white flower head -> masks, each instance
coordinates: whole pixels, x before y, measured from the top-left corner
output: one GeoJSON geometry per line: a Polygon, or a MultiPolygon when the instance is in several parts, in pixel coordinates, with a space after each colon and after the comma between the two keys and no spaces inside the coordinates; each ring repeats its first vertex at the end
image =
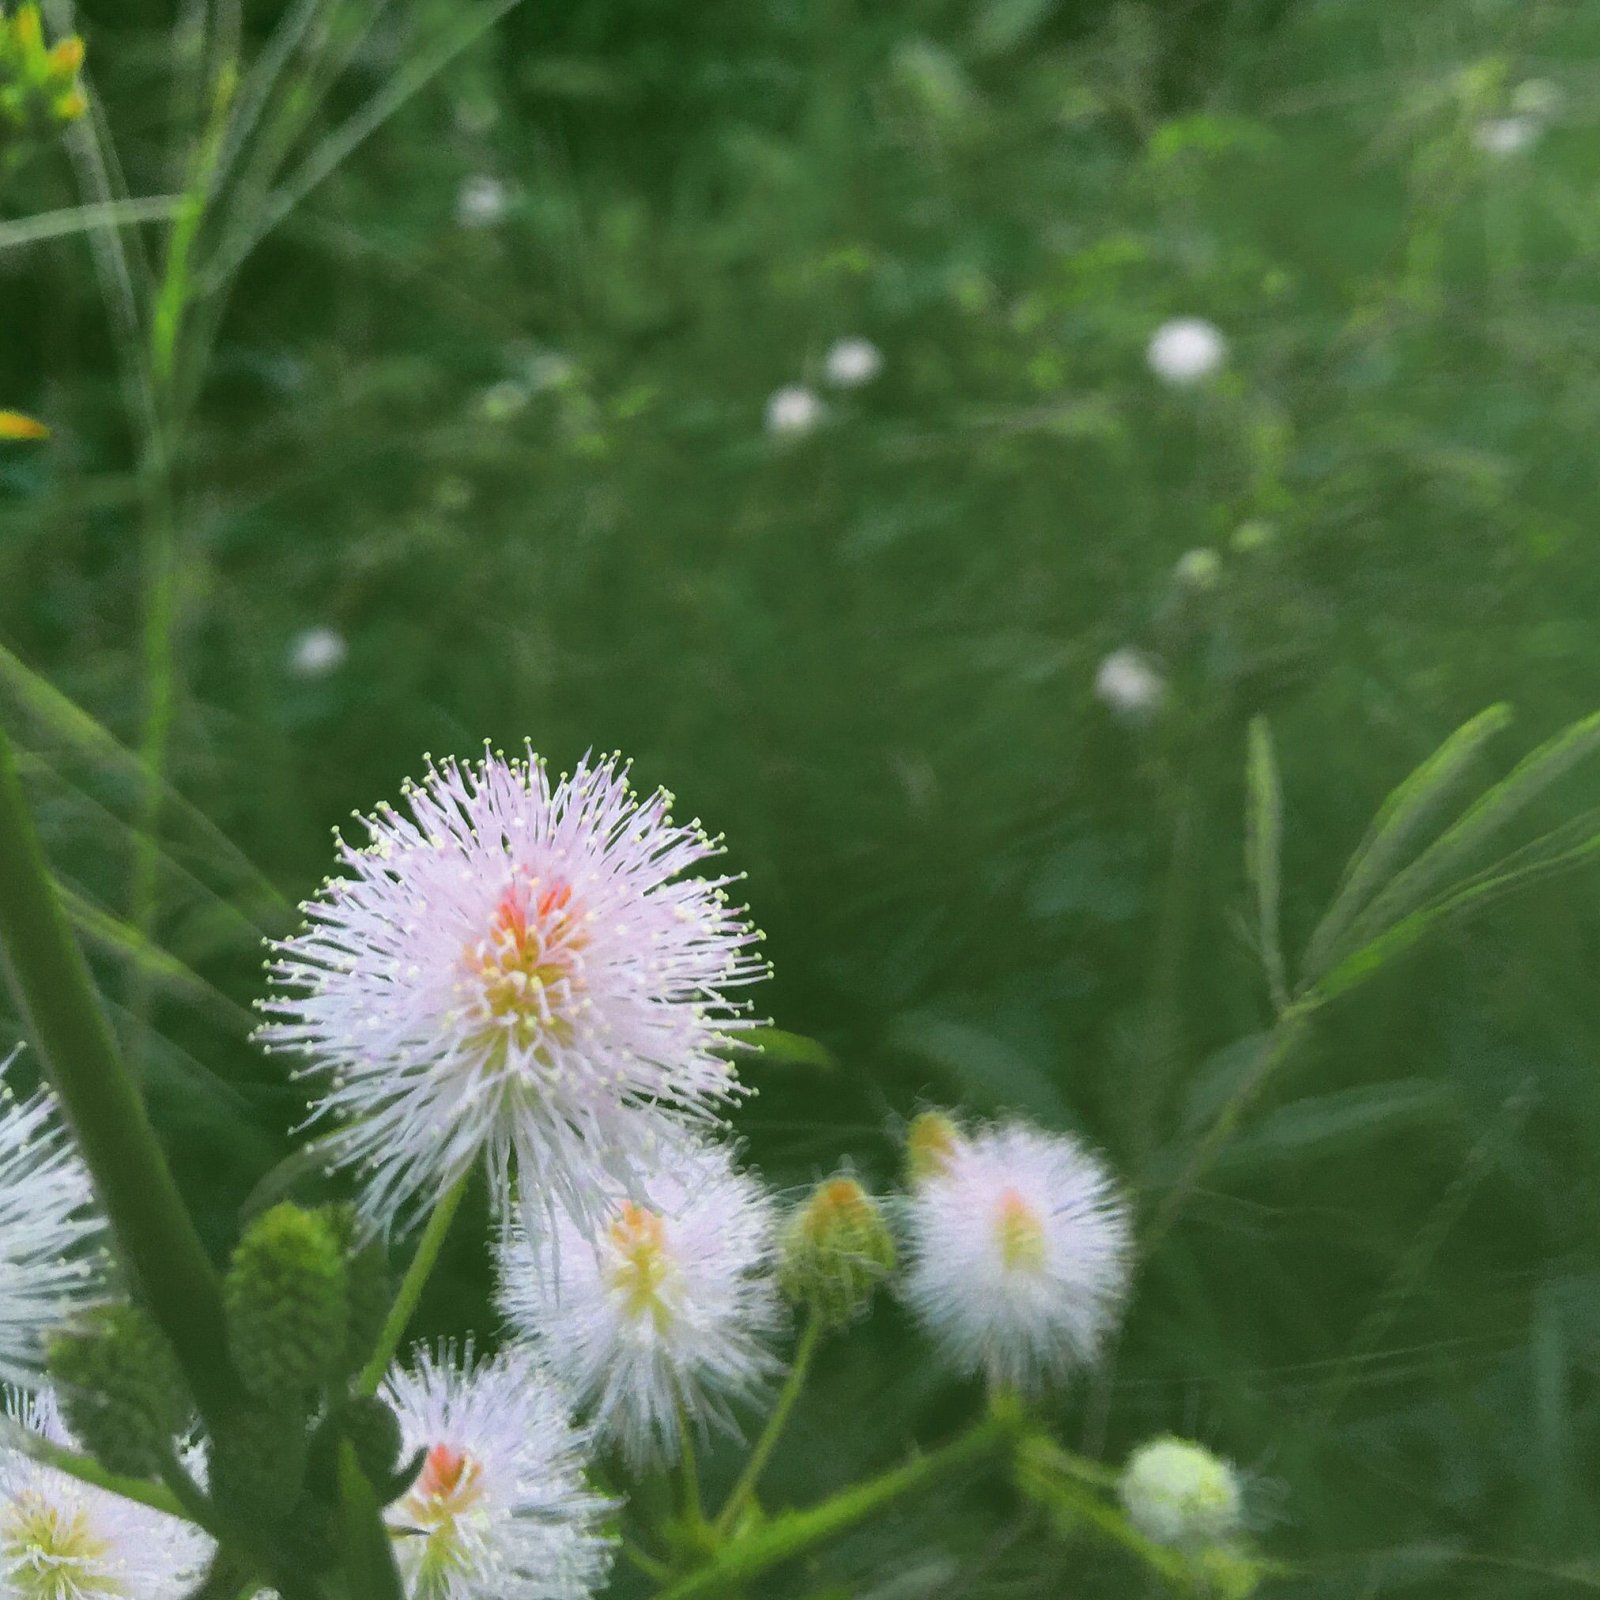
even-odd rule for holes
{"type": "Polygon", "coordinates": [[[826,353],[824,369],[827,380],[831,385],[841,388],[859,387],[871,382],[881,373],[884,363],[881,351],[871,341],[858,337],[838,339],[826,353]]]}
{"type": "Polygon", "coordinates": [[[287,666],[294,676],[309,679],[317,679],[333,674],[344,662],[348,653],[347,641],[340,633],[328,627],[315,627],[302,632],[291,641],[287,654],[287,666]]]}
{"type": "Polygon", "coordinates": [[[531,1340],[553,1371],[593,1415],[597,1436],[620,1445],[630,1466],[637,1470],[674,1456],[681,1420],[733,1428],[728,1403],[756,1390],[777,1365],[765,1341],[783,1322],[773,1269],[776,1208],[757,1178],[734,1168],[730,1153],[720,1145],[686,1142],[665,1151],[641,1198],[617,1196],[601,1234],[591,1243],[564,1217],[551,1226],[514,1229],[501,1247],[500,1303],[514,1329],[531,1340]]]}
{"type": "Polygon", "coordinates": [[[530,749],[526,759],[434,764],[405,794],[409,817],[385,805],[363,823],[371,840],[363,849],[338,841],[343,868],[305,908],[307,927],[276,948],[263,1042],[304,1053],[325,1088],[312,1117],[338,1124],[329,1150],[335,1162],[366,1168],[365,1214],[384,1223],[414,1199],[429,1203],[486,1154],[493,1193],[504,1211],[514,1168],[525,1196],[593,1222],[609,1187],[636,1188],[634,1173],[686,1125],[707,1126],[741,1089],[724,1053],[752,1019],[729,993],[766,974],[751,948],[757,935],[725,893],[730,879],[687,875],[721,848],[699,826],[674,823],[665,791],[639,798],[620,759],[586,760],[557,783],[530,749]]]}
{"type": "Polygon", "coordinates": [[[1158,710],[1165,696],[1166,682],[1142,653],[1131,648],[1122,648],[1104,658],[1096,671],[1094,689],[1096,696],[1115,714],[1134,720],[1148,716],[1158,710]]]}
{"type": "Polygon", "coordinates": [[[102,1231],[90,1175],[57,1112],[54,1096],[42,1090],[19,1102],[3,1079],[19,1051],[0,1063],[0,1379],[29,1388],[43,1368],[45,1339],[100,1297],[95,1244],[102,1231]]]}
{"type": "Polygon", "coordinates": [[[1238,1477],[1230,1465],[1196,1443],[1168,1436],[1148,1441],[1132,1454],[1119,1481],[1119,1494],[1132,1523],[1146,1537],[1160,1544],[1191,1546],[1219,1543],[1238,1533],[1242,1520],[1242,1497],[1238,1477]]]}
{"type": "Polygon", "coordinates": [[[1543,131],[1542,119],[1531,114],[1513,114],[1482,119],[1472,129],[1472,142],[1479,152],[1493,159],[1507,159],[1524,153],[1532,148],[1543,131]]]}
{"type": "MultiPolygon", "coordinates": [[[[14,1439],[5,1439],[0,1450],[0,1592],[10,1600],[171,1600],[197,1583],[212,1548],[211,1541],[190,1523],[89,1484],[36,1460],[14,1439]]],[[[6,1426],[32,1433],[57,1446],[78,1448],[61,1420],[55,1398],[47,1389],[34,1396],[10,1395],[6,1426]]]]}
{"type": "Polygon", "coordinates": [[[484,229],[492,227],[502,221],[509,207],[509,194],[504,183],[491,175],[479,174],[465,178],[458,191],[455,212],[457,224],[464,229],[484,229]]]}
{"type": "Polygon", "coordinates": [[[1094,1360],[1120,1309],[1128,1285],[1131,1231],[1128,1211],[1103,1164],[1072,1137],[1008,1123],[958,1138],[941,1168],[923,1175],[906,1202],[911,1263],[905,1282],[905,1297],[924,1327],[958,1370],[984,1373],[992,1385],[1035,1391],[1094,1360]]]}
{"type": "Polygon", "coordinates": [[[407,1493],[385,1510],[409,1600],[582,1600],[603,1586],[613,1550],[601,1527],[616,1506],[592,1490],[584,1475],[588,1440],[566,1417],[561,1394],[522,1349],[507,1350],[488,1361],[474,1362],[470,1345],[458,1362],[452,1349],[416,1351],[414,1369],[391,1371],[383,1393],[399,1420],[407,1459],[424,1452],[422,1469],[407,1493]]]}
{"type": "Polygon", "coordinates": [[[809,434],[822,422],[825,412],[823,402],[812,390],[801,385],[788,385],[777,390],[769,398],[766,409],[766,427],[768,432],[776,436],[793,438],[809,434]]]}
{"type": "Polygon", "coordinates": [[[1161,324],[1152,336],[1147,347],[1147,363],[1156,376],[1169,385],[1180,387],[1196,385],[1214,375],[1224,364],[1228,351],[1227,341],[1219,329],[1209,321],[1195,317],[1180,317],[1161,324]]]}

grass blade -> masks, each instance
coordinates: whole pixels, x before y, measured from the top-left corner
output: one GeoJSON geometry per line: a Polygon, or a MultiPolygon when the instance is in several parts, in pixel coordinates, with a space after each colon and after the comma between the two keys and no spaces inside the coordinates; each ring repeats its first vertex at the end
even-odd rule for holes
{"type": "Polygon", "coordinates": [[[1280,935],[1282,788],[1269,727],[1263,717],[1255,717],[1249,725],[1247,767],[1248,803],[1246,826],[1246,872],[1256,897],[1258,942],[1274,1006],[1281,1012],[1289,999],[1280,935]]]}
{"type": "Polygon", "coordinates": [[[183,203],[181,195],[161,195],[106,201],[58,209],[0,223],[0,250],[20,247],[75,234],[168,220],[175,216],[183,203]]]}
{"type": "Polygon", "coordinates": [[[1453,732],[1445,742],[1388,796],[1363,841],[1351,858],[1335,899],[1311,935],[1301,964],[1306,981],[1313,981],[1326,965],[1332,949],[1373,894],[1398,865],[1423,829],[1437,816],[1484,745],[1511,722],[1510,708],[1502,704],[1489,707],[1453,732]]]}

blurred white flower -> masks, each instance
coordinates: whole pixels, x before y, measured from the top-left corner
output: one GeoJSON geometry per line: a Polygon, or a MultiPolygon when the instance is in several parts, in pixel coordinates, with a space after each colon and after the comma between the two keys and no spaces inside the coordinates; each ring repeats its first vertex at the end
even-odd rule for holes
{"type": "Polygon", "coordinates": [[[1221,577],[1221,560],[1216,551],[1205,546],[1186,551],[1176,563],[1174,569],[1174,579],[1180,587],[1195,591],[1205,591],[1215,588],[1221,577]]]}
{"type": "Polygon", "coordinates": [[[1539,119],[1531,115],[1508,115],[1480,120],[1472,130],[1473,145],[1482,153],[1496,159],[1505,159],[1525,152],[1535,144],[1543,130],[1539,119]]]}
{"type": "Polygon", "coordinates": [[[921,1176],[905,1205],[911,1257],[904,1293],[914,1313],[951,1363],[962,1371],[983,1373],[992,1385],[1036,1391],[1095,1359],[1125,1297],[1130,1269],[1131,1231],[1129,1212],[1101,1161],[1070,1136],[1049,1134],[1022,1124],[1009,1124],[958,1137],[941,1165],[921,1176]]]}
{"type": "Polygon", "coordinates": [[[1105,657],[1097,669],[1094,682],[1094,693],[1115,714],[1131,718],[1148,716],[1158,709],[1165,695],[1165,681],[1143,654],[1131,648],[1122,648],[1105,657]]]}
{"type": "Polygon", "coordinates": [[[19,1102],[4,1079],[20,1051],[14,1051],[0,1066],[0,1380],[30,1387],[43,1369],[45,1340],[100,1296],[97,1265],[89,1254],[101,1229],[90,1176],[57,1111],[53,1096],[42,1090],[19,1102]]]}
{"type": "Polygon", "coordinates": [[[883,365],[883,354],[874,344],[862,337],[842,339],[833,344],[825,358],[825,374],[828,382],[836,387],[847,388],[862,386],[874,380],[881,372],[883,365]]]}
{"type": "Polygon", "coordinates": [[[293,675],[304,678],[315,679],[330,675],[342,665],[348,654],[347,642],[341,634],[329,627],[316,627],[302,632],[291,641],[287,654],[288,668],[293,675]]]}
{"type": "Polygon", "coordinates": [[[1218,1543],[1238,1533],[1242,1518],[1242,1499],[1237,1476],[1230,1465],[1196,1443],[1168,1436],[1153,1440],[1138,1448],[1129,1459],[1119,1482],[1119,1495],[1133,1525],[1148,1538],[1163,1545],[1195,1546],[1218,1543]]]}
{"type": "Polygon", "coordinates": [[[1147,361],[1150,368],[1162,381],[1174,386],[1188,386],[1198,384],[1216,373],[1226,361],[1228,350],[1227,340],[1215,325],[1201,318],[1183,317],[1164,322],[1152,335],[1147,348],[1147,361]]]}
{"type": "Polygon", "coordinates": [[[505,1350],[491,1360],[475,1363],[470,1346],[459,1361],[448,1346],[437,1355],[419,1349],[413,1370],[394,1369],[386,1380],[384,1397],[397,1413],[407,1458],[425,1451],[421,1472],[407,1493],[385,1510],[409,1600],[583,1600],[604,1585],[613,1549],[601,1528],[616,1506],[591,1490],[584,1475],[588,1438],[567,1420],[559,1393],[523,1350],[505,1350]]]}
{"type": "Polygon", "coordinates": [[[756,1177],[735,1169],[729,1150],[714,1144],[663,1146],[661,1165],[645,1177],[642,1197],[614,1199],[604,1229],[592,1244],[564,1217],[551,1229],[534,1226],[513,1232],[500,1252],[500,1303],[512,1327],[531,1342],[557,1377],[592,1413],[598,1437],[619,1444],[634,1470],[674,1459],[681,1421],[733,1428],[727,1403],[751,1393],[778,1366],[765,1342],[783,1320],[773,1270],[777,1220],[774,1204],[756,1177]]]}
{"type": "MultiPolygon", "coordinates": [[[[201,1576],[213,1543],[190,1523],[86,1483],[31,1458],[16,1442],[0,1441],[0,1592],[10,1600],[166,1600],[189,1591],[201,1576]]],[[[7,1423],[63,1448],[78,1448],[61,1419],[54,1397],[47,1389],[32,1397],[9,1396],[7,1423]]]]}
{"type": "Polygon", "coordinates": [[[524,761],[489,755],[473,766],[447,760],[405,791],[410,818],[385,805],[364,822],[370,844],[337,844],[346,877],[332,878],[305,908],[307,928],[275,949],[264,1043],[305,1053],[323,1089],[313,1115],[336,1125],[329,1154],[369,1173],[362,1207],[382,1223],[414,1199],[430,1204],[485,1154],[498,1208],[506,1210],[514,1167],[526,1198],[595,1221],[611,1188],[635,1189],[634,1173],[686,1125],[711,1124],[719,1106],[741,1092],[725,1047],[751,1020],[730,992],[766,975],[750,948],[757,936],[724,891],[729,880],[685,875],[721,850],[697,824],[676,825],[664,790],[640,799],[618,757],[583,763],[556,783],[531,750],[524,761]]]}
{"type": "Polygon", "coordinates": [[[502,221],[509,207],[509,194],[505,184],[493,176],[480,174],[468,177],[461,184],[456,197],[455,215],[458,226],[467,229],[483,229],[492,227],[502,221]]]}
{"type": "Polygon", "coordinates": [[[779,436],[796,437],[811,433],[823,419],[825,409],[823,403],[813,391],[801,385],[788,385],[774,392],[769,399],[766,408],[766,427],[768,432],[779,436]]]}

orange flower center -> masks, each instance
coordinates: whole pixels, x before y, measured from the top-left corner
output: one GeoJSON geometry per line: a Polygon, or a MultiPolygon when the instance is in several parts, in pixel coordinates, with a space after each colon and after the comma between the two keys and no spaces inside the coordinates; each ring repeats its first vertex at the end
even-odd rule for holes
{"type": "Polygon", "coordinates": [[[1006,1188],[1001,1194],[997,1208],[996,1227],[1002,1263],[1008,1271],[1038,1272],[1045,1264],[1045,1245],[1043,1225],[1037,1213],[1015,1188],[1006,1188]]]}
{"type": "Polygon", "coordinates": [[[669,1314],[662,1295],[673,1265],[666,1244],[664,1221],[659,1215],[633,1202],[625,1202],[607,1232],[616,1255],[609,1272],[611,1286],[621,1297],[626,1314],[638,1320],[650,1316],[660,1327],[669,1314]]]}
{"type": "Polygon", "coordinates": [[[484,1002],[499,1031],[504,1028],[522,1048],[533,1048],[543,1039],[565,1040],[573,1031],[570,1014],[578,985],[577,960],[589,940],[570,883],[516,876],[501,896],[484,939],[467,948],[464,963],[480,985],[484,1002]]]}

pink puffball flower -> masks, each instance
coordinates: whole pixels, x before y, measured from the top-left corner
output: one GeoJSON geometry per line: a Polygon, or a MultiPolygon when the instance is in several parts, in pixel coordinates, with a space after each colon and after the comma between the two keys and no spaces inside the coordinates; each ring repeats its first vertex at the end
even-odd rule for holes
{"type": "Polygon", "coordinates": [[[1037,1392],[1095,1359],[1119,1312],[1129,1281],[1131,1242],[1130,1213],[1102,1162],[1072,1137],[1007,1123],[955,1138],[936,1166],[916,1183],[905,1207],[911,1257],[904,1292],[913,1312],[952,1365],[964,1372],[982,1372],[992,1386],[1037,1392]]]}
{"type": "Polygon", "coordinates": [[[186,1593],[199,1581],[214,1546],[210,1538],[189,1522],[85,1482],[35,1458],[29,1451],[30,1439],[73,1450],[79,1448],[61,1420],[54,1395],[46,1389],[33,1396],[11,1395],[7,1410],[8,1437],[0,1438],[0,1593],[12,1600],[167,1600],[186,1593]]]}
{"type": "Polygon", "coordinates": [[[89,1173],[59,1116],[53,1095],[42,1090],[19,1102],[3,1079],[18,1051],[0,1063],[0,1380],[32,1388],[43,1369],[45,1340],[100,1297],[98,1241],[103,1232],[89,1173]]]}
{"type": "Polygon", "coordinates": [[[613,1546],[601,1528],[617,1507],[592,1489],[584,1476],[588,1439],[567,1420],[561,1395],[522,1349],[505,1350],[491,1360],[476,1363],[469,1347],[458,1361],[448,1347],[436,1355],[419,1349],[412,1370],[394,1369],[386,1380],[383,1397],[396,1412],[407,1458],[422,1454],[422,1469],[410,1488],[384,1512],[409,1600],[584,1600],[605,1585],[613,1546]]]}
{"type": "Polygon", "coordinates": [[[683,1423],[734,1428],[727,1404],[757,1391],[778,1366],[765,1341],[784,1323],[773,1267],[778,1219],[773,1201],[756,1178],[736,1169],[725,1146],[685,1143],[664,1153],[642,1199],[617,1195],[601,1232],[591,1243],[570,1221],[558,1218],[553,1230],[513,1231],[503,1244],[499,1263],[500,1303],[513,1330],[529,1339],[561,1383],[591,1412],[598,1439],[618,1444],[636,1471],[674,1459],[683,1423]]]}
{"type": "Polygon", "coordinates": [[[329,1159],[365,1170],[364,1214],[383,1225],[416,1202],[430,1207],[484,1156],[499,1213],[509,1210],[514,1175],[529,1209],[564,1210],[592,1224],[608,1190],[637,1188],[636,1175],[688,1126],[715,1126],[719,1109],[742,1091],[725,1054],[752,1020],[731,992],[766,975],[750,948],[758,936],[726,896],[729,880],[689,874],[721,849],[697,824],[676,825],[664,790],[640,799],[618,757],[584,762],[557,783],[530,749],[526,759],[434,764],[405,794],[409,817],[386,805],[364,821],[369,843],[337,845],[344,871],[304,906],[306,929],[275,947],[263,1043],[304,1053],[322,1090],[312,1120],[330,1123],[329,1159]]]}

